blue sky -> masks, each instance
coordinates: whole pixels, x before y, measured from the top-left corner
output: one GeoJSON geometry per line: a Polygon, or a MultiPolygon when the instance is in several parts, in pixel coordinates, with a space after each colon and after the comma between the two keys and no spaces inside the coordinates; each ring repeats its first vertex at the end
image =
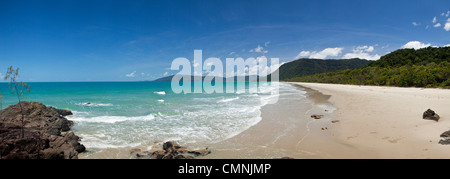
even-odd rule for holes
{"type": "Polygon", "coordinates": [[[190,0],[169,1],[161,0],[115,1],[78,0],[74,1],[41,1],[0,0],[0,73],[4,74],[10,65],[21,68],[21,81],[124,81],[151,80],[177,72],[169,70],[172,60],[178,57],[193,59],[194,49],[203,49],[203,59],[210,57],[217,57],[224,60],[228,57],[278,57],[282,63],[301,58],[316,58],[335,59],[357,57],[362,57],[374,60],[390,52],[400,48],[419,48],[429,46],[444,46],[450,44],[450,0],[350,0],[278,1],[190,0]]]}

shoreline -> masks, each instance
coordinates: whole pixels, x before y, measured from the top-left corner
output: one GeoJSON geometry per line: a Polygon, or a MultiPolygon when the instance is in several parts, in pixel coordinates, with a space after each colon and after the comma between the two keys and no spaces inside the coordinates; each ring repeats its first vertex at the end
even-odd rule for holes
{"type": "Polygon", "coordinates": [[[212,150],[211,154],[198,158],[209,159],[266,159],[287,157],[292,158],[314,159],[329,158],[340,158],[340,156],[348,156],[352,155],[357,156],[351,158],[358,158],[363,155],[363,151],[356,149],[352,146],[337,140],[332,137],[329,129],[335,124],[331,121],[335,120],[334,107],[328,101],[329,96],[322,94],[315,90],[294,85],[291,87],[306,92],[302,94],[297,90],[298,94],[280,92],[280,96],[279,101],[275,104],[267,104],[261,108],[261,115],[262,119],[260,122],[239,134],[229,139],[214,144],[208,147],[212,150]],[[318,114],[325,115],[320,119],[314,119],[310,117],[313,114],[318,114]]]}
{"type": "Polygon", "coordinates": [[[332,157],[341,158],[403,158],[407,159],[412,158],[450,158],[450,146],[441,145],[437,143],[441,139],[440,134],[450,129],[450,110],[447,109],[450,104],[450,91],[445,89],[435,89],[365,86],[309,83],[290,83],[315,90],[326,95],[331,95],[329,101],[337,108],[335,112],[336,119],[340,121],[330,128],[331,137],[336,141],[346,144],[359,151],[364,151],[362,156],[350,155],[339,155],[332,157]],[[433,109],[442,117],[438,122],[422,119],[422,113],[428,109],[433,109]]]}

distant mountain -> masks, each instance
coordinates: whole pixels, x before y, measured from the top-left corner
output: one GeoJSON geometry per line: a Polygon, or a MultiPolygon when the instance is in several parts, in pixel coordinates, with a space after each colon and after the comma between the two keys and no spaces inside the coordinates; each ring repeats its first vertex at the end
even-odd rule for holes
{"type": "MultiPolygon", "coordinates": [[[[155,81],[171,81],[174,76],[174,75],[170,76],[164,77],[154,80],[155,81]]],[[[220,77],[216,77],[215,80],[220,80],[225,81],[230,78],[220,77]]],[[[244,76],[244,81],[250,81],[250,76],[244,76]]],[[[234,81],[239,81],[239,77],[237,76],[233,77],[229,77],[231,78],[234,78],[234,81]]],[[[259,80],[261,78],[258,76],[252,76],[252,77],[257,79],[255,80],[259,80]]],[[[189,76],[191,77],[191,81],[195,81],[195,80],[194,76],[189,76]]],[[[203,79],[207,76],[202,76],[202,80],[205,80],[203,79]]],[[[187,75],[184,77],[188,77],[187,75]]],[[[241,75],[240,77],[242,77],[241,75]]]]}
{"type": "MultiPolygon", "coordinates": [[[[311,75],[319,73],[332,72],[340,70],[350,69],[354,69],[362,67],[368,64],[371,61],[360,59],[343,59],[339,60],[331,59],[324,60],[318,59],[307,59],[305,58],[282,64],[278,70],[279,74],[279,80],[286,80],[291,78],[311,75]]],[[[157,81],[172,81],[173,75],[154,80],[157,81]]],[[[245,81],[249,81],[249,76],[245,76],[245,81]]],[[[268,80],[270,81],[272,75],[268,75],[268,80]]],[[[191,77],[191,81],[195,81],[192,75],[191,77]]],[[[234,77],[236,82],[238,77],[234,77]]],[[[223,80],[227,80],[224,77],[223,80]]],[[[259,77],[256,78],[259,79],[259,77]]]]}
{"type": "Polygon", "coordinates": [[[325,60],[317,59],[308,59],[304,58],[283,64],[279,69],[279,79],[284,80],[292,78],[312,75],[320,73],[332,72],[340,70],[350,69],[354,69],[362,67],[367,65],[371,61],[360,59],[345,59],[339,60],[329,59],[325,60]]]}
{"type": "Polygon", "coordinates": [[[155,81],[171,81],[174,75],[169,76],[165,77],[164,77],[154,80],[155,81]]]}

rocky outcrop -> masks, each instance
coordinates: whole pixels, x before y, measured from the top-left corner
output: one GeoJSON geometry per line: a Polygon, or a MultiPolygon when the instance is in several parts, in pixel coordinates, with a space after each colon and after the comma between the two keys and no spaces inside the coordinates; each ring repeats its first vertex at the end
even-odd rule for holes
{"type": "Polygon", "coordinates": [[[433,120],[437,122],[440,118],[440,116],[433,111],[434,110],[429,109],[423,113],[423,119],[432,120],[433,120]]]}
{"type": "Polygon", "coordinates": [[[139,149],[132,149],[131,154],[136,156],[139,159],[192,159],[198,156],[202,156],[207,155],[211,153],[211,151],[206,148],[207,149],[193,150],[187,150],[186,147],[183,147],[179,145],[173,141],[168,141],[163,144],[163,150],[159,150],[152,152],[147,151],[141,152],[141,150],[139,149]]]}
{"type": "Polygon", "coordinates": [[[20,103],[22,106],[24,117],[24,137],[21,137],[22,124],[21,120],[22,116],[19,105],[12,105],[0,112],[0,150],[1,158],[10,159],[74,159],[78,158],[78,153],[85,151],[85,147],[79,143],[80,138],[73,133],[69,127],[74,124],[63,116],[71,115],[73,113],[68,110],[56,109],[52,107],[48,107],[41,103],[35,102],[28,102],[24,101],[20,103]]]}

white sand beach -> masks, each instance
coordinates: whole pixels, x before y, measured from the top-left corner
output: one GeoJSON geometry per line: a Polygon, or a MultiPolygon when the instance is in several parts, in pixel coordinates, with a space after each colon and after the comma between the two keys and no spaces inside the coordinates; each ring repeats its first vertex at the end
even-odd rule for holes
{"type": "MultiPolygon", "coordinates": [[[[357,155],[338,154],[330,157],[333,158],[450,158],[450,145],[445,145],[437,144],[440,139],[440,134],[450,129],[450,90],[446,89],[412,88],[387,87],[365,86],[308,83],[291,83],[316,90],[326,95],[331,95],[330,102],[338,109],[335,111],[336,119],[340,121],[333,124],[328,128],[333,139],[341,142],[347,144],[357,151],[357,155]],[[442,117],[438,122],[422,119],[422,113],[430,108],[442,117]],[[361,151],[367,151],[361,156],[361,151]]],[[[334,146],[327,146],[331,148],[334,146]]]]}

